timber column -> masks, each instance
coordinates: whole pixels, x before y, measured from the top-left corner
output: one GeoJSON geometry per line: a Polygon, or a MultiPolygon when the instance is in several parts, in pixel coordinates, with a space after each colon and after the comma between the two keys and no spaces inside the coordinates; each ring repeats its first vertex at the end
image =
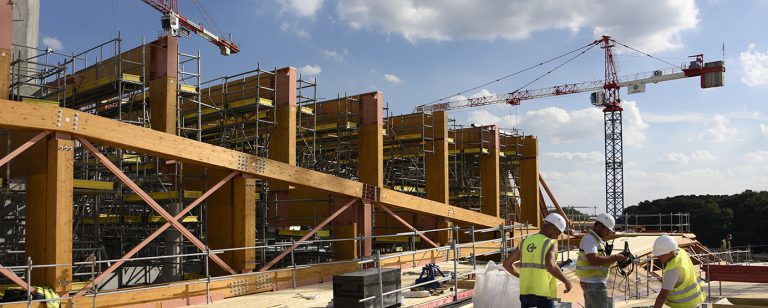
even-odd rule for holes
{"type": "Polygon", "coordinates": [[[538,152],[538,145],[537,138],[533,136],[522,136],[520,140],[521,148],[520,169],[521,173],[519,187],[520,185],[521,209],[521,215],[517,220],[521,222],[527,222],[534,225],[540,226],[543,219],[540,210],[540,200],[538,152]]]}
{"type": "MultiPolygon", "coordinates": [[[[432,152],[425,153],[426,183],[426,198],[438,202],[449,204],[449,148],[448,125],[448,117],[446,111],[437,111],[432,113],[433,121],[433,135],[430,144],[432,147],[432,152]]],[[[443,217],[420,215],[416,214],[418,219],[428,222],[434,222],[429,225],[437,229],[447,228],[452,225],[450,221],[443,217]]],[[[439,231],[441,232],[427,234],[429,237],[442,245],[447,245],[452,237],[453,232],[449,231],[439,231]]]]}
{"type": "Polygon", "coordinates": [[[481,213],[496,217],[500,217],[500,197],[499,138],[499,132],[498,127],[494,126],[480,128],[481,140],[488,141],[488,154],[480,154],[480,168],[481,176],[482,198],[481,213]]]}
{"type": "MultiPolygon", "coordinates": [[[[29,175],[27,179],[26,206],[25,244],[26,255],[31,258],[34,264],[72,264],[72,231],[73,209],[74,142],[69,134],[61,133],[55,133],[41,141],[42,153],[36,152],[36,163],[29,164],[29,175]]],[[[34,285],[48,286],[60,294],[71,290],[72,272],[71,266],[60,266],[34,269],[32,275],[34,285]]]]}

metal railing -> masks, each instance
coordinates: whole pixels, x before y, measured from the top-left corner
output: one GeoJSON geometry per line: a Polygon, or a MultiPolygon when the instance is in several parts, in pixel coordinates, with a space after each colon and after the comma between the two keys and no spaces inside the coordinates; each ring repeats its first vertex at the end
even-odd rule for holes
{"type": "MultiPolygon", "coordinates": [[[[441,282],[454,279],[454,300],[458,300],[458,278],[470,275],[472,271],[458,274],[458,264],[460,259],[468,259],[475,270],[477,263],[477,256],[500,254],[499,260],[503,261],[506,257],[509,246],[514,240],[525,237],[530,229],[526,223],[493,228],[475,229],[474,227],[462,228],[456,227],[399,233],[388,235],[374,235],[369,238],[377,238],[408,235],[415,236],[419,233],[443,232],[451,231],[453,237],[450,244],[434,248],[418,249],[401,253],[382,256],[378,249],[372,257],[358,258],[357,264],[361,266],[372,263],[381,271],[383,260],[391,259],[428,252],[445,252],[445,261],[453,261],[454,269],[452,277],[445,277],[435,281],[441,282]],[[476,241],[475,233],[487,233],[490,232],[499,233],[501,237],[488,240],[476,241]],[[498,249],[477,254],[478,245],[498,243],[498,249]],[[462,231],[471,238],[471,241],[460,244],[458,240],[459,235],[462,231]],[[510,232],[514,234],[515,230],[526,234],[519,236],[507,237],[506,233],[510,232]],[[461,249],[472,249],[468,257],[462,257],[461,249]]],[[[200,278],[187,280],[171,285],[180,286],[198,284],[205,284],[206,288],[205,293],[207,304],[211,301],[210,290],[212,282],[238,277],[282,271],[289,269],[292,273],[292,288],[297,288],[297,270],[315,265],[329,265],[349,262],[349,260],[328,262],[302,265],[297,264],[295,258],[291,257],[291,263],[289,267],[253,272],[212,277],[210,271],[209,260],[212,255],[222,254],[226,252],[275,248],[282,249],[298,244],[297,248],[303,245],[314,245],[320,242],[332,242],[355,241],[361,242],[367,238],[361,235],[360,237],[336,239],[321,239],[309,241],[294,241],[277,243],[269,245],[264,245],[218,249],[211,249],[207,247],[205,252],[146,257],[134,257],[126,259],[114,259],[98,260],[94,254],[85,261],[75,262],[71,264],[34,264],[32,258],[27,258],[27,264],[23,266],[6,266],[2,267],[22,276],[24,281],[27,285],[32,286],[32,269],[81,266],[90,266],[92,269],[91,282],[96,278],[96,268],[102,264],[110,265],[120,261],[130,262],[135,261],[160,260],[164,259],[199,256],[205,259],[203,270],[205,276],[200,278]]],[[[92,285],[82,297],[91,297],[95,308],[98,296],[131,292],[142,292],[153,289],[168,287],[168,283],[136,288],[121,289],[106,291],[100,291],[101,287],[98,282],[92,285]]],[[[19,303],[26,302],[29,308],[34,303],[71,300],[75,298],[71,295],[53,299],[33,299],[31,292],[28,288],[26,301],[14,302],[19,303]]],[[[377,296],[362,299],[361,302],[379,298],[383,300],[384,296],[423,285],[428,283],[422,283],[401,288],[397,290],[385,292],[380,288],[377,296]]],[[[418,265],[414,258],[413,268],[418,265]]],[[[73,294],[81,290],[74,290],[69,293],[73,294]]],[[[444,256],[437,255],[433,258],[441,258],[444,256]]],[[[490,249],[485,245],[479,248],[490,249]]],[[[381,274],[379,277],[381,286],[381,274]]]]}

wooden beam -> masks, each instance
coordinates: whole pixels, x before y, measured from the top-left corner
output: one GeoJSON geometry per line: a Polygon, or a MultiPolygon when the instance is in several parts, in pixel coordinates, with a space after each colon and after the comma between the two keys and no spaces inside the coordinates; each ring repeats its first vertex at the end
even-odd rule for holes
{"type": "MultiPolygon", "coordinates": [[[[0,99],[9,99],[10,91],[10,73],[11,65],[10,67],[11,59],[12,55],[10,49],[6,49],[0,48],[0,99]]],[[[6,4],[0,4],[0,7],[6,6],[6,4]]],[[[1,31],[5,30],[0,30],[1,31]]]]}
{"type": "MultiPolygon", "coordinates": [[[[216,168],[238,170],[262,179],[280,181],[293,185],[324,192],[356,198],[363,198],[363,183],[349,180],[224,148],[168,134],[65,108],[50,108],[4,100],[0,100],[0,128],[47,130],[73,133],[104,145],[109,145],[170,159],[216,168]],[[78,114],[78,121],[73,121],[75,114],[78,114]]],[[[473,224],[492,227],[498,226],[504,221],[499,218],[386,189],[381,189],[380,202],[393,208],[438,216],[445,216],[452,220],[473,224]]]]}
{"type": "Polygon", "coordinates": [[[501,189],[500,185],[499,164],[499,131],[497,126],[492,126],[489,128],[484,126],[480,133],[484,136],[481,136],[482,140],[488,142],[488,154],[480,154],[480,175],[482,191],[482,199],[481,212],[487,215],[496,217],[500,217],[500,195],[501,189]]]}
{"type": "Polygon", "coordinates": [[[521,222],[527,222],[534,225],[539,226],[543,218],[540,211],[539,196],[539,182],[538,145],[537,138],[533,136],[522,136],[520,141],[521,147],[520,170],[520,181],[521,215],[517,220],[521,222]]]}

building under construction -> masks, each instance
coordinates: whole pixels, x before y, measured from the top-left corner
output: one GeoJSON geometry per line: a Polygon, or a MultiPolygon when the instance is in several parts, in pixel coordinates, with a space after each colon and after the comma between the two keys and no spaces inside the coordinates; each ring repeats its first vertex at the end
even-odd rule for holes
{"type": "MultiPolygon", "coordinates": [[[[63,307],[178,306],[219,302],[227,298],[251,295],[265,307],[280,304],[296,307],[328,304],[293,296],[303,288],[322,288],[328,296],[333,276],[369,268],[397,268],[414,271],[429,263],[441,263],[457,276],[442,278],[450,292],[428,298],[406,300],[405,306],[433,307],[465,301],[472,295],[472,272],[479,262],[502,259],[526,234],[535,233],[549,210],[563,211],[539,174],[537,137],[491,125],[463,126],[452,119],[446,109],[393,115],[386,106],[383,92],[347,93],[340,89],[336,99],[317,99],[318,82],[301,77],[293,67],[256,66],[224,76],[202,76],[199,51],[185,51],[173,34],[151,40],[117,37],[68,55],[12,39],[17,24],[11,17],[25,1],[0,3],[0,222],[0,285],[32,291],[40,285],[55,290],[63,307]]],[[[719,257],[695,241],[687,213],[677,213],[654,217],[623,217],[625,230],[643,227],[652,232],[678,232],[678,243],[695,254],[702,270],[721,265],[719,257]]],[[[640,256],[631,286],[624,288],[625,299],[653,297],[652,284],[658,289],[658,264],[648,257],[650,232],[630,237],[640,256]]],[[[579,230],[563,236],[560,248],[564,261],[578,244],[579,230]]],[[[0,307],[42,307],[49,301],[28,297],[18,302],[0,303],[0,307]]],[[[389,295],[381,292],[364,301],[377,302],[389,295]]],[[[571,217],[575,226],[590,220],[571,217]]],[[[233,46],[224,44],[221,51],[236,52],[233,46]]]]}

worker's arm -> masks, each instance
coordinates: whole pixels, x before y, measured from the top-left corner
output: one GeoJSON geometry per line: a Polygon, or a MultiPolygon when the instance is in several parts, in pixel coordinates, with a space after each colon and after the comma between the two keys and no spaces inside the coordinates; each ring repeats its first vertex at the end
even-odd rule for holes
{"type": "Polygon", "coordinates": [[[519,277],[519,272],[518,268],[513,263],[519,260],[520,260],[520,250],[518,249],[514,249],[511,253],[503,262],[503,266],[508,272],[516,277],[519,277]]]}
{"type": "Polygon", "coordinates": [[[654,308],[659,308],[663,307],[669,292],[669,290],[665,289],[661,289],[656,299],[654,306],[654,308]]]}
{"type": "Polygon", "coordinates": [[[591,254],[586,254],[586,258],[591,265],[596,266],[622,261],[627,257],[621,254],[616,254],[609,256],[599,256],[594,253],[589,253],[591,254]]]}
{"type": "Polygon", "coordinates": [[[556,259],[557,247],[557,243],[553,243],[546,255],[545,266],[548,272],[556,278],[565,284],[565,288],[564,293],[568,293],[571,289],[571,283],[565,276],[561,270],[557,265],[556,259]]]}

